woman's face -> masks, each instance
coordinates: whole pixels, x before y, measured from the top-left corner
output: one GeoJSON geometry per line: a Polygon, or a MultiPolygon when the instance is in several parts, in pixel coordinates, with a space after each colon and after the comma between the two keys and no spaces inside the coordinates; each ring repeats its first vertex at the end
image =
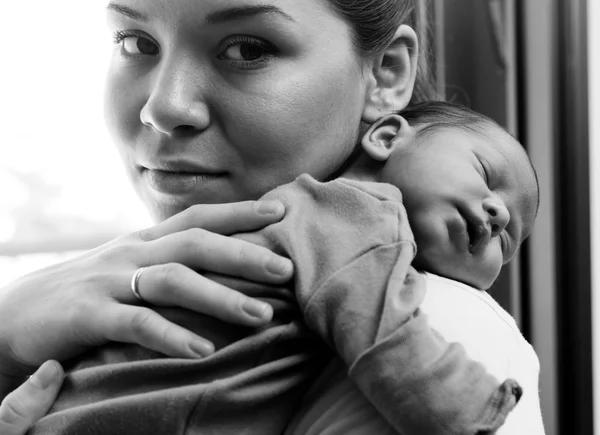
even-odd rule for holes
{"type": "Polygon", "coordinates": [[[230,202],[257,198],[273,188],[290,181],[302,173],[308,173],[318,179],[328,176],[348,156],[356,142],[365,99],[364,67],[352,43],[351,27],[333,11],[326,0],[113,0],[108,7],[108,22],[116,43],[108,76],[106,103],[107,124],[137,191],[156,219],[164,219],[194,204],[230,202]]]}

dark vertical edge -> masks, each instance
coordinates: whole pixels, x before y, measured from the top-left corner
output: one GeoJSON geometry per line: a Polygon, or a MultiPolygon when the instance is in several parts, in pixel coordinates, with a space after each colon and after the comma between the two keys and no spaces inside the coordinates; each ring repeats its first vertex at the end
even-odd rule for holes
{"type": "MultiPolygon", "coordinates": [[[[526,131],[527,125],[525,99],[526,74],[524,57],[525,53],[524,46],[525,32],[523,31],[525,24],[524,15],[525,17],[524,4],[518,0],[515,5],[515,9],[516,21],[515,25],[516,51],[516,91],[517,95],[516,110],[516,135],[523,143],[523,138],[526,137],[526,131]]],[[[530,343],[532,340],[531,291],[530,284],[531,280],[530,267],[530,245],[527,240],[521,247],[519,274],[521,284],[520,301],[522,316],[520,326],[522,333],[530,343]]]]}
{"type": "Polygon", "coordinates": [[[435,23],[431,26],[430,39],[432,43],[434,57],[435,61],[434,69],[436,88],[436,92],[441,100],[446,100],[446,82],[445,71],[446,61],[444,41],[445,30],[444,27],[444,0],[433,0],[430,9],[431,13],[430,17],[431,23],[435,23]]]}
{"type": "Polygon", "coordinates": [[[556,172],[558,176],[559,198],[557,202],[558,234],[557,233],[559,267],[557,271],[558,292],[557,302],[559,376],[560,434],[593,435],[593,407],[591,309],[590,212],[588,84],[587,39],[587,0],[558,1],[557,26],[559,34],[558,79],[559,97],[559,142],[556,172]]]}
{"type": "MultiPolygon", "coordinates": [[[[504,49],[506,72],[506,128],[512,135],[518,135],[519,122],[518,93],[518,70],[519,66],[517,38],[517,30],[518,26],[517,17],[517,6],[518,0],[501,0],[504,14],[504,49]]],[[[520,252],[516,254],[515,259],[509,266],[509,280],[508,287],[510,312],[520,328],[524,321],[524,314],[522,301],[524,292],[526,291],[527,282],[522,280],[522,270],[523,266],[520,252]]]]}
{"type": "Polygon", "coordinates": [[[518,105],[518,137],[526,147],[538,171],[540,184],[541,200],[539,215],[533,233],[521,249],[521,277],[524,287],[521,297],[523,316],[522,328],[526,337],[533,345],[539,357],[540,363],[539,393],[545,427],[547,435],[580,434],[575,431],[563,432],[559,430],[561,422],[559,376],[560,367],[558,355],[559,335],[557,289],[557,277],[561,264],[557,249],[557,238],[561,232],[558,224],[556,204],[560,202],[557,171],[561,109],[558,86],[558,69],[559,63],[558,42],[561,37],[557,30],[558,0],[519,0],[516,5],[517,9],[518,105]]]}

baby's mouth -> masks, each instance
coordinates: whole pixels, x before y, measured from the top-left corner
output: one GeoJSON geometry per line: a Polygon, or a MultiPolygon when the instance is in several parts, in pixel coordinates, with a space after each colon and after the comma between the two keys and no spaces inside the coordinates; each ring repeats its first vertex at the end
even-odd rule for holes
{"type": "Polygon", "coordinates": [[[491,235],[488,226],[482,221],[478,219],[474,218],[466,218],[467,226],[467,232],[469,237],[468,246],[468,251],[472,254],[476,253],[480,248],[480,247],[485,246],[491,235]]]}

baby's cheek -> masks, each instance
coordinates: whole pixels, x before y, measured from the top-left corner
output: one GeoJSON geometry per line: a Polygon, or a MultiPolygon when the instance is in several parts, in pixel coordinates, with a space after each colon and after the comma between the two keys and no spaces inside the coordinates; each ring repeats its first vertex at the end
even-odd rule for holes
{"type": "Polygon", "coordinates": [[[450,274],[458,267],[462,266],[462,262],[459,261],[461,254],[456,252],[448,242],[448,238],[440,231],[436,231],[436,227],[432,225],[427,225],[420,221],[420,225],[413,225],[413,231],[417,247],[417,253],[413,265],[419,269],[446,277],[453,278],[450,274]]]}
{"type": "Polygon", "coordinates": [[[486,289],[490,287],[498,277],[501,271],[503,264],[503,256],[500,244],[495,242],[497,241],[493,239],[485,254],[486,254],[482,261],[481,272],[482,279],[486,279],[488,283],[486,289]]]}
{"type": "Polygon", "coordinates": [[[421,207],[417,206],[407,207],[407,213],[410,225],[414,235],[419,254],[429,257],[433,257],[437,259],[448,256],[453,249],[451,245],[447,226],[440,214],[430,211],[425,207],[421,207]]]}

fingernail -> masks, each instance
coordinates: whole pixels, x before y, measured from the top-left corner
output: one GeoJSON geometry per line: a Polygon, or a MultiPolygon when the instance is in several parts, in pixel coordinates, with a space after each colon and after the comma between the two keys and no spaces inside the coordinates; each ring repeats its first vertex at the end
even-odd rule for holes
{"type": "Polygon", "coordinates": [[[284,207],[282,203],[278,201],[260,201],[255,204],[255,209],[257,213],[264,215],[278,215],[282,213],[284,209],[284,207]]]}
{"type": "Polygon", "coordinates": [[[30,376],[29,380],[32,384],[41,389],[46,389],[51,385],[58,380],[59,371],[54,361],[47,361],[31,376],[30,376]]]}
{"type": "Polygon", "coordinates": [[[273,274],[280,276],[284,276],[290,273],[293,267],[292,262],[287,259],[279,257],[275,257],[275,258],[269,261],[266,266],[268,271],[273,274]]]}
{"type": "Polygon", "coordinates": [[[267,318],[271,307],[267,304],[262,302],[250,299],[243,304],[242,309],[250,316],[257,319],[263,319],[267,318]]]}
{"type": "Polygon", "coordinates": [[[210,342],[202,340],[198,340],[190,343],[190,349],[197,355],[201,357],[205,357],[210,355],[214,353],[214,345],[210,342]]]}

